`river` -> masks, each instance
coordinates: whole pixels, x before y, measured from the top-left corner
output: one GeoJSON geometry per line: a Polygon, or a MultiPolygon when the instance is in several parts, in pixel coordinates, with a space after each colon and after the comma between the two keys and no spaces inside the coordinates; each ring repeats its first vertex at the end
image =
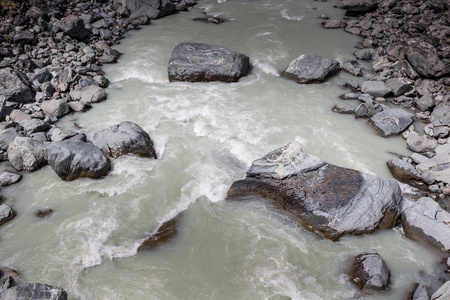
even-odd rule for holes
{"type": "Polygon", "coordinates": [[[373,76],[367,64],[364,78],[355,78],[342,71],[323,84],[303,85],[279,77],[279,73],[301,54],[316,54],[345,62],[353,58],[354,46],[361,39],[342,30],[324,30],[318,17],[324,13],[333,18],[342,18],[344,12],[332,6],[338,1],[318,2],[307,0],[201,0],[194,10],[158,20],[138,31],[132,32],[115,48],[123,54],[118,64],[103,66],[110,82],[107,101],[97,104],[87,113],[69,115],[59,121],[58,126],[85,132],[89,140],[95,131],[123,121],[132,121],[143,127],[153,138],[159,159],[155,160],[128,156],[113,160],[113,171],[101,180],[82,179],[64,183],[49,166],[26,176],[20,183],[2,190],[5,200],[19,213],[15,219],[2,227],[0,233],[0,262],[21,272],[22,282],[39,282],[63,287],[71,299],[400,299],[415,282],[432,283],[438,257],[404,237],[400,228],[357,237],[346,237],[337,242],[322,240],[298,226],[267,202],[224,202],[229,185],[243,178],[252,161],[272,150],[295,140],[301,143],[308,152],[332,163],[385,177],[390,175],[384,163],[395,154],[409,154],[401,137],[387,139],[376,136],[363,120],[356,120],[351,116],[332,113],[331,108],[345,90],[340,86],[349,79],[365,80],[373,76]],[[236,83],[168,83],[167,67],[172,49],[180,42],[202,42],[219,45],[249,55],[253,68],[251,74],[236,83]],[[391,270],[391,291],[378,295],[362,295],[348,280],[346,273],[351,257],[372,248],[377,249],[391,270]],[[183,212],[177,235],[172,241],[155,250],[135,254],[139,243],[179,212],[183,212]],[[202,9],[213,15],[228,19],[228,23],[217,25],[191,21],[195,17],[202,16],[202,9]],[[35,212],[43,208],[51,208],[55,211],[45,219],[35,218],[35,212]]]}

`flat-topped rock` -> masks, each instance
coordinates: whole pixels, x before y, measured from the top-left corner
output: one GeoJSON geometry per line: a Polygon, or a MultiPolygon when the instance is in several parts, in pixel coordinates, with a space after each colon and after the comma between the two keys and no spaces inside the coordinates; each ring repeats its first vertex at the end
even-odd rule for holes
{"type": "Polygon", "coordinates": [[[197,43],[181,43],[174,48],[171,57],[169,61],[168,70],[169,81],[205,82],[210,81],[236,82],[242,77],[249,73],[251,68],[248,56],[228,49],[220,46],[197,43]]]}
{"type": "Polygon", "coordinates": [[[289,79],[297,81],[299,83],[318,83],[324,81],[328,77],[340,70],[340,65],[338,61],[316,55],[309,55],[305,54],[298,57],[298,58],[291,62],[287,69],[282,72],[280,75],[289,79]]]}
{"type": "Polygon", "coordinates": [[[393,109],[388,109],[375,114],[368,122],[371,127],[374,128],[377,134],[384,137],[387,137],[399,134],[408,128],[412,124],[413,120],[413,114],[399,108],[395,108],[393,109]]]}
{"type": "Polygon", "coordinates": [[[407,237],[427,247],[430,247],[440,252],[449,253],[450,249],[450,213],[441,208],[437,202],[432,199],[427,197],[424,197],[413,203],[402,211],[402,224],[407,237]]]}
{"type": "Polygon", "coordinates": [[[148,133],[143,130],[139,125],[131,122],[122,122],[108,128],[94,132],[93,139],[93,144],[107,155],[116,158],[123,155],[132,154],[144,157],[152,157],[156,158],[156,152],[154,148],[152,140],[148,133]]]}
{"type": "Polygon", "coordinates": [[[111,168],[109,159],[105,154],[92,144],[80,141],[65,140],[63,141],[53,142],[48,148],[48,163],[62,180],[69,181],[79,178],[92,178],[94,179],[102,177],[106,175],[111,168]]]}
{"type": "Polygon", "coordinates": [[[361,86],[361,90],[363,93],[371,95],[375,97],[384,97],[391,93],[392,92],[391,88],[386,85],[383,81],[365,81],[361,86]]]}
{"type": "Polygon", "coordinates": [[[272,200],[282,208],[291,213],[304,227],[320,236],[336,241],[343,235],[354,235],[368,233],[381,229],[390,228],[396,225],[399,212],[399,205],[402,199],[400,189],[396,181],[390,178],[383,178],[353,170],[340,167],[327,163],[319,158],[306,153],[298,143],[294,142],[273,151],[262,158],[255,161],[247,172],[247,178],[233,183],[228,192],[227,200],[259,199],[263,198],[272,200]]]}

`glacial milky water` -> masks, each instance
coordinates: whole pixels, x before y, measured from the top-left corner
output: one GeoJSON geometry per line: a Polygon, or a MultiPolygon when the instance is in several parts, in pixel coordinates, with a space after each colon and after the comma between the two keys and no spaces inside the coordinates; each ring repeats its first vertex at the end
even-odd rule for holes
{"type": "Polygon", "coordinates": [[[22,282],[40,282],[62,287],[68,292],[70,299],[400,299],[415,282],[429,284],[435,280],[433,273],[438,257],[403,236],[401,230],[389,230],[370,235],[344,238],[336,243],[320,239],[300,227],[268,202],[224,202],[229,185],[243,177],[251,162],[272,150],[295,140],[303,144],[308,152],[335,164],[389,177],[385,162],[395,154],[409,154],[401,138],[385,139],[374,135],[364,120],[332,113],[331,108],[345,91],[340,86],[350,78],[362,81],[372,76],[368,70],[364,78],[354,78],[343,72],[322,84],[302,85],[279,77],[279,73],[300,54],[318,54],[344,62],[352,58],[353,47],[360,39],[341,30],[323,30],[318,15],[325,13],[333,18],[341,18],[344,12],[332,7],[338,1],[318,2],[307,0],[200,0],[198,6],[190,12],[164,18],[141,30],[132,33],[116,47],[123,54],[118,64],[103,66],[110,83],[107,101],[95,105],[89,112],[67,116],[58,122],[58,126],[79,130],[92,137],[93,132],[123,121],[133,121],[148,131],[154,140],[159,159],[155,160],[128,156],[112,160],[113,170],[105,179],[62,182],[48,166],[32,174],[27,174],[20,183],[2,190],[6,202],[17,211],[18,216],[0,229],[0,262],[22,272],[22,282]],[[202,42],[219,45],[248,55],[253,65],[252,73],[237,83],[168,83],[167,66],[172,49],[180,42],[202,42]],[[351,257],[372,248],[376,248],[392,271],[391,290],[378,296],[360,294],[345,275],[351,257]],[[166,221],[183,211],[177,237],[156,250],[135,254],[139,243],[166,221]],[[221,25],[193,22],[192,18],[202,15],[200,8],[231,21],[221,25]],[[43,208],[52,208],[55,212],[45,219],[35,218],[35,212],[43,208]]]}

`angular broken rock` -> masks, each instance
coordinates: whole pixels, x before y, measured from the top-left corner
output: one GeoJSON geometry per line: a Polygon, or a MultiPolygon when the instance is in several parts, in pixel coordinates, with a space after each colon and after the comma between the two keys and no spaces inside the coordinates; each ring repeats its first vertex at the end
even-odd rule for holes
{"type": "Polygon", "coordinates": [[[324,81],[328,77],[340,70],[340,65],[338,61],[316,55],[307,55],[305,54],[298,57],[298,58],[291,62],[287,69],[282,72],[280,75],[289,79],[297,81],[297,83],[316,83],[324,81]]]}
{"type": "Polygon", "coordinates": [[[67,300],[67,293],[64,289],[44,284],[36,283],[30,283],[19,285],[9,288],[1,294],[1,299],[21,299],[26,300],[31,299],[60,300],[67,300]]]}
{"type": "Polygon", "coordinates": [[[16,214],[15,213],[9,206],[5,204],[1,204],[0,207],[0,226],[6,223],[15,217],[16,214]]]}
{"type": "Polygon", "coordinates": [[[450,74],[450,66],[442,61],[438,56],[436,49],[434,46],[422,40],[415,39],[408,41],[405,53],[405,55],[408,61],[419,74],[424,78],[439,78],[446,75],[450,74]]]}
{"type": "Polygon", "coordinates": [[[174,48],[171,57],[169,61],[168,70],[169,81],[205,82],[212,81],[237,82],[241,77],[245,76],[249,73],[251,68],[248,56],[228,49],[220,46],[197,43],[181,43],[174,48]]]}
{"type": "Polygon", "coordinates": [[[228,192],[227,200],[264,199],[271,199],[282,208],[291,213],[304,227],[320,236],[336,241],[343,235],[355,235],[369,233],[382,229],[391,228],[396,225],[399,212],[399,205],[402,199],[400,189],[396,181],[390,178],[383,178],[330,164],[317,157],[307,154],[298,143],[294,142],[275,150],[253,162],[245,179],[233,183],[228,192]]]}
{"type": "Polygon", "coordinates": [[[372,249],[356,256],[354,262],[349,271],[349,274],[353,282],[362,290],[370,291],[385,290],[388,286],[390,277],[390,273],[389,269],[384,261],[376,250],[372,249]]]}
{"type": "Polygon", "coordinates": [[[33,90],[32,92],[31,84],[28,79],[26,75],[22,73],[11,68],[4,68],[0,70],[0,99],[4,99],[4,101],[8,101],[22,103],[26,103],[34,101],[33,90]]]}
{"type": "Polygon", "coordinates": [[[13,167],[18,171],[32,172],[39,169],[47,164],[47,149],[43,143],[28,137],[16,137],[14,141],[10,143],[8,150],[8,158],[13,167]]]}
{"type": "Polygon", "coordinates": [[[20,181],[22,177],[22,175],[17,173],[6,170],[0,174],[0,186],[5,187],[3,186],[8,186],[12,184],[16,183],[20,181]]]}
{"type": "Polygon", "coordinates": [[[385,110],[376,114],[368,121],[369,125],[375,129],[376,133],[383,137],[387,137],[399,134],[408,128],[412,124],[413,120],[413,114],[399,108],[385,110]]]}
{"type": "Polygon", "coordinates": [[[143,130],[140,126],[131,122],[122,122],[108,128],[94,132],[93,139],[93,144],[107,155],[114,158],[128,154],[134,154],[139,156],[152,158],[152,157],[156,158],[156,152],[153,145],[153,142],[148,133],[143,130]]]}
{"type": "Polygon", "coordinates": [[[402,211],[402,224],[407,237],[423,245],[448,254],[450,251],[450,213],[441,208],[437,202],[432,199],[427,197],[424,197],[413,203],[402,211]]]}
{"type": "Polygon", "coordinates": [[[450,185],[450,153],[445,153],[443,154],[439,154],[417,165],[416,167],[418,171],[423,173],[428,172],[434,180],[443,182],[450,185]]]}

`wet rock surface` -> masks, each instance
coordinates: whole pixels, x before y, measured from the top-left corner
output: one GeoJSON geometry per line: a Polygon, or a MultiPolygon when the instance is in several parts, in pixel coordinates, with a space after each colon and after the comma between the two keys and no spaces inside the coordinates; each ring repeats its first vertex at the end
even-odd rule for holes
{"type": "Polygon", "coordinates": [[[155,233],[143,241],[137,250],[138,253],[143,251],[150,250],[154,249],[170,241],[176,236],[177,232],[177,227],[181,219],[181,213],[175,217],[164,223],[157,229],[155,233]]]}
{"type": "Polygon", "coordinates": [[[247,177],[232,184],[227,196],[227,200],[243,200],[261,197],[272,200],[282,208],[295,215],[304,227],[320,236],[333,240],[337,240],[344,235],[348,235],[369,233],[381,229],[390,228],[396,225],[401,199],[400,188],[394,180],[361,173],[354,170],[338,167],[306,153],[298,143],[291,143],[270,153],[258,160],[254,161],[247,173],[247,177]],[[361,220],[361,215],[368,216],[361,220]]]}
{"type": "Polygon", "coordinates": [[[316,55],[307,55],[305,54],[300,56],[289,64],[288,68],[284,70],[281,74],[282,76],[295,81],[299,83],[316,83],[324,81],[328,77],[336,73],[340,69],[340,65],[338,61],[316,55]]]}
{"type": "Polygon", "coordinates": [[[179,81],[198,82],[213,81],[236,82],[242,77],[247,75],[250,71],[251,66],[248,56],[228,49],[220,46],[197,43],[181,43],[174,48],[168,66],[169,81],[179,81]]]}
{"type": "Polygon", "coordinates": [[[390,278],[390,273],[389,269],[384,261],[376,250],[372,249],[356,256],[352,265],[349,270],[349,274],[351,281],[357,285],[361,290],[370,291],[375,291],[386,290],[388,286],[390,278]]]}
{"type": "Polygon", "coordinates": [[[67,293],[64,289],[44,284],[34,283],[25,284],[19,285],[9,288],[0,295],[1,299],[10,299],[45,300],[67,300],[67,293]]]}

